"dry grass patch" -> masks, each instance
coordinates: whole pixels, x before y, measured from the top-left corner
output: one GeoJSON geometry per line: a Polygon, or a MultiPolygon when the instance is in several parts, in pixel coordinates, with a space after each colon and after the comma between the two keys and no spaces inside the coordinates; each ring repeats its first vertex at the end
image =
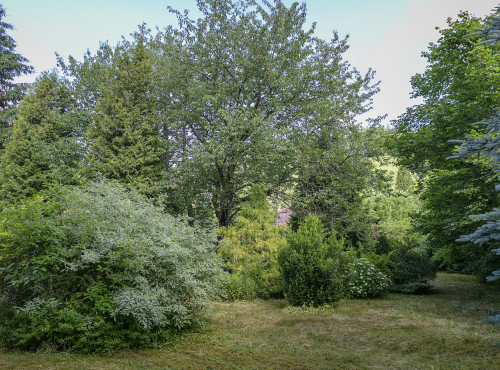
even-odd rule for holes
{"type": "Polygon", "coordinates": [[[487,316],[500,310],[500,293],[493,287],[478,284],[471,276],[439,274],[433,294],[418,296],[390,294],[371,300],[344,300],[337,308],[301,309],[287,307],[285,301],[259,301],[252,303],[215,303],[212,311],[207,314],[209,324],[203,330],[189,334],[174,344],[164,349],[117,352],[110,356],[90,356],[63,354],[32,354],[5,352],[0,355],[0,369],[207,369],[496,369],[500,369],[500,350],[484,346],[500,341],[500,327],[480,321],[487,316]]]}

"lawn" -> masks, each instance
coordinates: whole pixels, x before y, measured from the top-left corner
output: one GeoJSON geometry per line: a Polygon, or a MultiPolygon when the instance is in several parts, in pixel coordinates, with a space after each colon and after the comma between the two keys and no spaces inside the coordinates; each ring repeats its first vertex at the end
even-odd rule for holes
{"type": "Polygon", "coordinates": [[[300,309],[288,307],[285,300],[259,301],[251,303],[215,303],[213,309],[207,313],[207,324],[205,328],[186,335],[174,344],[162,349],[114,352],[108,355],[83,355],[63,353],[42,353],[0,352],[0,369],[228,369],[482,369],[500,369],[500,350],[485,346],[500,342],[500,326],[483,323],[481,319],[500,311],[500,292],[494,287],[478,284],[472,276],[439,273],[434,283],[435,287],[432,294],[417,296],[387,294],[375,299],[343,300],[336,309],[300,309]]]}

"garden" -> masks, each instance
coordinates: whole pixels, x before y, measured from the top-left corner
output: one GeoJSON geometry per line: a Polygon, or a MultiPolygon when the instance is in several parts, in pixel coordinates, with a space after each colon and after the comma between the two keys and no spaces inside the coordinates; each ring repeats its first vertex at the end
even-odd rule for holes
{"type": "MultiPolygon", "coordinates": [[[[388,128],[380,125],[383,116],[359,123],[357,117],[367,112],[379,86],[372,71],[362,74],[343,59],[349,45],[334,32],[330,42],[314,36],[315,26],[306,27],[306,5],[244,1],[199,0],[199,20],[169,7],[180,23],[153,34],[145,25],[114,47],[102,42],[97,54],[86,53],[82,60],[58,57],[58,70],[41,73],[33,85],[10,83],[0,103],[0,369],[50,368],[55,369],[369,369],[500,369],[499,335],[500,223],[498,174],[500,117],[493,115],[500,107],[500,94],[494,93],[500,73],[500,54],[497,46],[500,18],[493,16],[486,22],[463,11],[440,32],[441,38],[421,55],[429,61],[426,71],[411,78],[415,96],[425,101],[408,109],[388,128]]],[[[3,37],[18,62],[10,68],[19,75],[32,72],[6,33],[13,26],[1,21],[3,37]]],[[[0,22],[6,12],[0,5],[0,22]]]]}

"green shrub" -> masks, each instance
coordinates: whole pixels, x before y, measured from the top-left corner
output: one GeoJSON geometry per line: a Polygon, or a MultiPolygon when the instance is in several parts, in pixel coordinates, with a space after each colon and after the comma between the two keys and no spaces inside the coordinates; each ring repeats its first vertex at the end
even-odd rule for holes
{"type": "Polygon", "coordinates": [[[390,255],[390,267],[392,274],[393,285],[389,287],[389,290],[393,292],[408,294],[413,294],[422,293],[432,288],[428,281],[432,281],[436,276],[437,268],[430,258],[415,250],[399,250],[390,255]]]}
{"type": "Polygon", "coordinates": [[[334,235],[326,240],[321,222],[316,216],[309,215],[299,227],[297,231],[289,234],[287,244],[279,250],[278,257],[279,266],[282,277],[284,291],[287,299],[292,306],[320,306],[326,304],[334,305],[343,296],[345,270],[350,258],[348,254],[343,251],[343,241],[338,241],[334,235]]]}
{"type": "Polygon", "coordinates": [[[388,276],[381,272],[366,258],[360,258],[349,265],[349,280],[347,285],[346,294],[347,298],[358,298],[371,297],[375,296],[384,290],[388,288],[391,282],[388,276]]]}
{"type": "Polygon", "coordinates": [[[234,225],[227,227],[221,227],[218,232],[222,239],[218,247],[218,254],[225,262],[225,270],[238,277],[230,278],[230,284],[225,284],[226,288],[231,290],[227,292],[228,300],[239,299],[251,300],[257,297],[263,299],[283,297],[279,274],[277,260],[278,249],[286,243],[285,235],[286,227],[275,225],[276,212],[272,211],[264,193],[261,188],[252,188],[250,196],[250,200],[243,205],[234,225]],[[242,286],[237,287],[238,283],[242,286]]]}
{"type": "Polygon", "coordinates": [[[224,274],[223,285],[223,299],[230,301],[244,300],[251,301],[258,298],[258,287],[254,280],[250,278],[246,278],[239,275],[233,274],[227,272],[224,274]]]}
{"type": "Polygon", "coordinates": [[[91,184],[86,190],[64,187],[51,195],[30,198],[0,213],[0,288],[4,293],[4,314],[0,318],[0,345],[11,348],[32,349],[43,347],[89,352],[123,348],[153,346],[171,337],[173,333],[195,324],[199,313],[218,292],[222,270],[215,252],[215,235],[210,235],[164,213],[139,194],[126,190],[117,184],[104,182],[100,184],[91,184]]]}
{"type": "Polygon", "coordinates": [[[392,253],[379,255],[379,254],[374,253],[364,254],[366,253],[361,253],[361,257],[366,259],[374,265],[377,270],[389,277],[393,276],[391,269],[390,270],[391,261],[390,257],[392,253]]]}

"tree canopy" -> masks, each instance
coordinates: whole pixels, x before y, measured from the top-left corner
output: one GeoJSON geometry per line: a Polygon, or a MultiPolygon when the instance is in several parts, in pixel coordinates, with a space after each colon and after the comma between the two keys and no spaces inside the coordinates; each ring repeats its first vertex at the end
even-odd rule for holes
{"type": "Polygon", "coordinates": [[[456,166],[457,162],[446,160],[456,145],[447,141],[454,138],[464,138],[472,129],[481,130],[483,129],[472,124],[492,114],[492,109],[500,104],[500,94],[496,88],[500,82],[500,53],[490,45],[474,46],[480,39],[479,35],[465,36],[474,32],[480,25],[480,20],[467,12],[461,12],[456,20],[448,18],[448,27],[438,31],[442,35],[436,43],[429,43],[428,51],[421,53],[427,61],[426,72],[413,75],[411,82],[413,90],[412,97],[425,99],[423,103],[410,108],[393,123],[397,136],[392,145],[400,163],[417,172],[426,172],[433,169],[441,169],[456,166]]]}
{"type": "Polygon", "coordinates": [[[23,75],[33,73],[34,69],[28,64],[28,60],[15,51],[17,44],[14,39],[8,35],[8,31],[13,29],[13,25],[5,22],[6,11],[2,4],[0,4],[0,152],[3,148],[4,142],[12,134],[12,125],[17,116],[17,106],[21,99],[28,84],[22,83],[16,83],[15,79],[23,75]]]}

